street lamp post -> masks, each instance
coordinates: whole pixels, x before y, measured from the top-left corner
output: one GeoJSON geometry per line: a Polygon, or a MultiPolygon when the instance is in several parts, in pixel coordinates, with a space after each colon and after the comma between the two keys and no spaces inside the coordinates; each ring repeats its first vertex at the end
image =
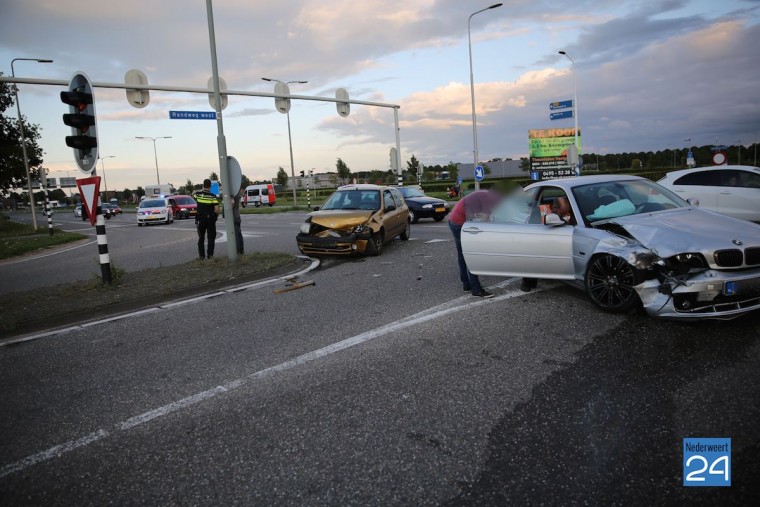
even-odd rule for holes
{"type": "MultiPolygon", "coordinates": [[[[470,74],[471,96],[472,113],[473,135],[473,161],[474,159],[473,171],[478,164],[478,151],[477,128],[474,85],[472,56],[471,33],[471,20],[475,15],[485,11],[499,7],[503,5],[501,2],[475,12],[470,15],[468,19],[468,40],[469,62],[470,74]]],[[[475,189],[480,190],[479,180],[478,182],[476,178],[475,183],[475,189]]]]}
{"type": "MultiPolygon", "coordinates": [[[[289,146],[290,158],[291,172],[293,192],[293,205],[297,207],[296,196],[296,182],[294,170],[294,164],[292,144],[291,131],[290,121],[289,114],[289,108],[286,113],[287,119],[288,132],[289,146]]],[[[270,82],[278,82],[286,84],[305,84],[309,81],[297,81],[299,80],[285,82],[278,79],[274,79],[270,78],[262,77],[262,80],[270,82]]]]}
{"type": "Polygon", "coordinates": [[[573,104],[574,129],[575,137],[575,145],[578,155],[578,159],[579,161],[576,166],[576,174],[578,174],[578,170],[580,163],[580,148],[579,143],[578,120],[577,86],[577,79],[575,67],[575,61],[564,51],[559,51],[559,55],[560,54],[566,57],[571,61],[572,67],[574,89],[573,104]]]}
{"type": "MultiPolygon", "coordinates": [[[[37,224],[35,206],[32,185],[25,139],[25,135],[20,108],[18,93],[18,88],[16,84],[14,84],[14,94],[17,107],[18,125],[21,137],[21,141],[24,164],[25,168],[32,215],[32,220],[34,229],[37,230],[37,224]]],[[[12,73],[12,77],[15,77],[14,63],[17,61],[33,61],[39,63],[51,63],[54,61],[50,59],[24,58],[16,58],[11,61],[12,73]]]]}
{"type": "Polygon", "coordinates": [[[171,139],[173,136],[150,137],[139,136],[135,136],[136,139],[148,139],[153,141],[155,162],[157,178],[157,184],[160,185],[160,179],[157,159],[156,140],[161,139],[171,139]]]}
{"type": "Polygon", "coordinates": [[[104,185],[105,191],[104,190],[105,198],[103,202],[106,202],[108,199],[107,188],[106,173],[104,165],[104,159],[109,158],[114,158],[117,156],[107,156],[98,158],[101,160],[101,164],[103,172],[104,185]]]}
{"type": "Polygon", "coordinates": [[[737,140],[738,148],[738,164],[736,165],[741,165],[741,140],[737,140]]]}

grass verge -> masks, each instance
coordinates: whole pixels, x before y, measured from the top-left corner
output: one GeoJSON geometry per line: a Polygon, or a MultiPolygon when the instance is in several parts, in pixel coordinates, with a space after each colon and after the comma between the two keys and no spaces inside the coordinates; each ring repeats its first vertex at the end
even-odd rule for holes
{"type": "Polygon", "coordinates": [[[183,264],[129,273],[112,266],[113,280],[112,285],[104,285],[99,275],[88,281],[37,289],[10,294],[0,299],[0,338],[23,334],[37,330],[63,326],[100,317],[122,313],[192,296],[294,271],[303,262],[291,255],[279,253],[254,253],[240,256],[234,263],[225,258],[202,261],[198,260],[183,264]]]}
{"type": "Polygon", "coordinates": [[[34,251],[87,238],[87,236],[78,233],[66,232],[55,228],[52,237],[47,228],[34,230],[33,226],[10,221],[6,214],[0,214],[0,259],[4,259],[25,254],[34,251]]]}

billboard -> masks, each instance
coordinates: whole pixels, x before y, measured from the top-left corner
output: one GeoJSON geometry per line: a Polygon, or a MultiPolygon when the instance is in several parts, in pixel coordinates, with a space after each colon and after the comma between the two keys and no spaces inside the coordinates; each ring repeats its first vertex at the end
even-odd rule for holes
{"type": "MultiPolygon", "coordinates": [[[[567,163],[567,148],[575,143],[575,128],[537,129],[529,129],[529,154],[531,162],[531,173],[534,179],[541,180],[571,176],[575,174],[573,167],[567,163]]],[[[578,141],[580,155],[581,133],[579,129],[578,141]]]]}

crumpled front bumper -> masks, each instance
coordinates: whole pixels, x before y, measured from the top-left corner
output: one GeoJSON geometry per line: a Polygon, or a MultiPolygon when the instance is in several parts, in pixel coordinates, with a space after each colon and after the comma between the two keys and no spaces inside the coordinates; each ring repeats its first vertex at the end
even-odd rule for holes
{"type": "Polygon", "coordinates": [[[299,233],[296,238],[299,249],[305,255],[352,255],[365,253],[369,242],[370,236],[366,234],[356,234],[322,237],[303,233],[299,233]]]}
{"type": "Polygon", "coordinates": [[[636,287],[644,308],[650,316],[665,318],[699,320],[710,319],[728,320],[756,310],[760,310],[760,268],[738,271],[724,271],[708,270],[694,275],[678,285],[663,283],[656,279],[645,281],[636,287]]]}

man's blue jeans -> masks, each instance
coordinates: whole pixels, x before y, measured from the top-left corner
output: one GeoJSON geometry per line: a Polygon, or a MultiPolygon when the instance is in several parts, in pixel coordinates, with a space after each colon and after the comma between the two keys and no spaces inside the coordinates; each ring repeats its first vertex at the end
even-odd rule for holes
{"type": "Polygon", "coordinates": [[[463,256],[461,242],[461,232],[462,226],[453,223],[449,221],[449,227],[454,238],[457,252],[457,257],[461,281],[465,290],[470,290],[473,295],[476,295],[480,293],[482,289],[478,276],[471,273],[468,270],[463,256]]]}

